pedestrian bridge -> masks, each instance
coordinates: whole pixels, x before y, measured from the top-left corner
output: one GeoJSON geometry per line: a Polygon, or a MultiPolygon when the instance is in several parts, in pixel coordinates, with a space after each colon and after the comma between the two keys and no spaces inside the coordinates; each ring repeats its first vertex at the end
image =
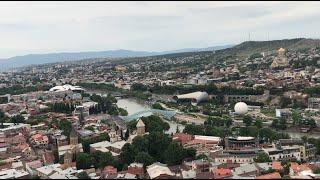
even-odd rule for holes
{"type": "Polygon", "coordinates": [[[170,119],[178,112],[176,111],[161,110],[157,109],[147,109],[149,110],[140,111],[128,116],[118,116],[121,118],[126,121],[136,120],[137,119],[144,116],[156,115],[161,116],[166,119],[170,119]]]}

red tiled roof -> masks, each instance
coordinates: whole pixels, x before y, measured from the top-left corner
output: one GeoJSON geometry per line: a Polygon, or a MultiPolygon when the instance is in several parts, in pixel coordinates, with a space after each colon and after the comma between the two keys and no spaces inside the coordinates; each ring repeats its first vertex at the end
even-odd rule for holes
{"type": "Polygon", "coordinates": [[[281,164],[281,162],[277,161],[273,161],[272,164],[272,169],[278,170],[282,170],[283,168],[281,164]]]}
{"type": "Polygon", "coordinates": [[[215,179],[219,178],[223,178],[232,176],[232,173],[230,169],[220,168],[218,169],[213,170],[213,175],[215,179]]]}
{"type": "Polygon", "coordinates": [[[279,172],[273,172],[275,173],[264,174],[266,175],[257,176],[256,179],[281,179],[281,174],[280,176],[279,172]]]}
{"type": "Polygon", "coordinates": [[[192,140],[192,135],[184,133],[176,133],[173,135],[173,139],[177,139],[181,140],[181,143],[184,144],[189,141],[192,140]]]}
{"type": "Polygon", "coordinates": [[[306,164],[302,164],[300,165],[295,162],[291,162],[291,166],[290,167],[295,173],[300,172],[306,170],[311,170],[310,167],[306,164]]]}
{"type": "Polygon", "coordinates": [[[196,179],[213,179],[213,174],[210,172],[201,172],[196,174],[196,179]]]}

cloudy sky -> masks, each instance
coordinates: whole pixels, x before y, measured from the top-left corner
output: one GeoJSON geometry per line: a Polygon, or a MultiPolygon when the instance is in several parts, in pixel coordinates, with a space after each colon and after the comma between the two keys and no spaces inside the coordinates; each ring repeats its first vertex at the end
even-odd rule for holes
{"type": "Polygon", "coordinates": [[[279,39],[301,37],[320,38],[320,2],[24,2],[0,2],[0,58],[35,53],[90,51],[121,49],[153,51],[159,51],[198,47],[204,47],[238,43],[248,40],[248,33],[250,32],[252,40],[267,40],[269,35],[269,39],[279,39]]]}

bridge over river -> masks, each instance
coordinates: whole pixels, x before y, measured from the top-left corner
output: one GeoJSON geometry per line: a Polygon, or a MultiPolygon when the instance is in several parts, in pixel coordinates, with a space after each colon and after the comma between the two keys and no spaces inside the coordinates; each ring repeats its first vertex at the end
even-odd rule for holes
{"type": "Polygon", "coordinates": [[[155,109],[145,109],[147,110],[140,111],[130,115],[126,116],[120,116],[123,120],[128,121],[134,120],[144,116],[149,116],[153,114],[156,115],[161,116],[166,119],[170,119],[178,112],[176,111],[163,110],[155,109]]]}

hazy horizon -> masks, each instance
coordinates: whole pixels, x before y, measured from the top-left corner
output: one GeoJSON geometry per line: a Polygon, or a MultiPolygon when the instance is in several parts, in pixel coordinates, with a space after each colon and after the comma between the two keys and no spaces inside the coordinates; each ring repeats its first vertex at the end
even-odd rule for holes
{"type": "Polygon", "coordinates": [[[0,2],[0,38],[3,43],[0,49],[0,59],[29,54],[41,54],[65,52],[80,52],[114,50],[122,49],[138,51],[150,51],[155,52],[191,48],[202,48],[240,43],[249,40],[248,34],[250,33],[250,40],[259,41],[298,38],[320,38],[317,30],[320,26],[320,13],[319,8],[320,2],[73,2],[0,2]]]}

